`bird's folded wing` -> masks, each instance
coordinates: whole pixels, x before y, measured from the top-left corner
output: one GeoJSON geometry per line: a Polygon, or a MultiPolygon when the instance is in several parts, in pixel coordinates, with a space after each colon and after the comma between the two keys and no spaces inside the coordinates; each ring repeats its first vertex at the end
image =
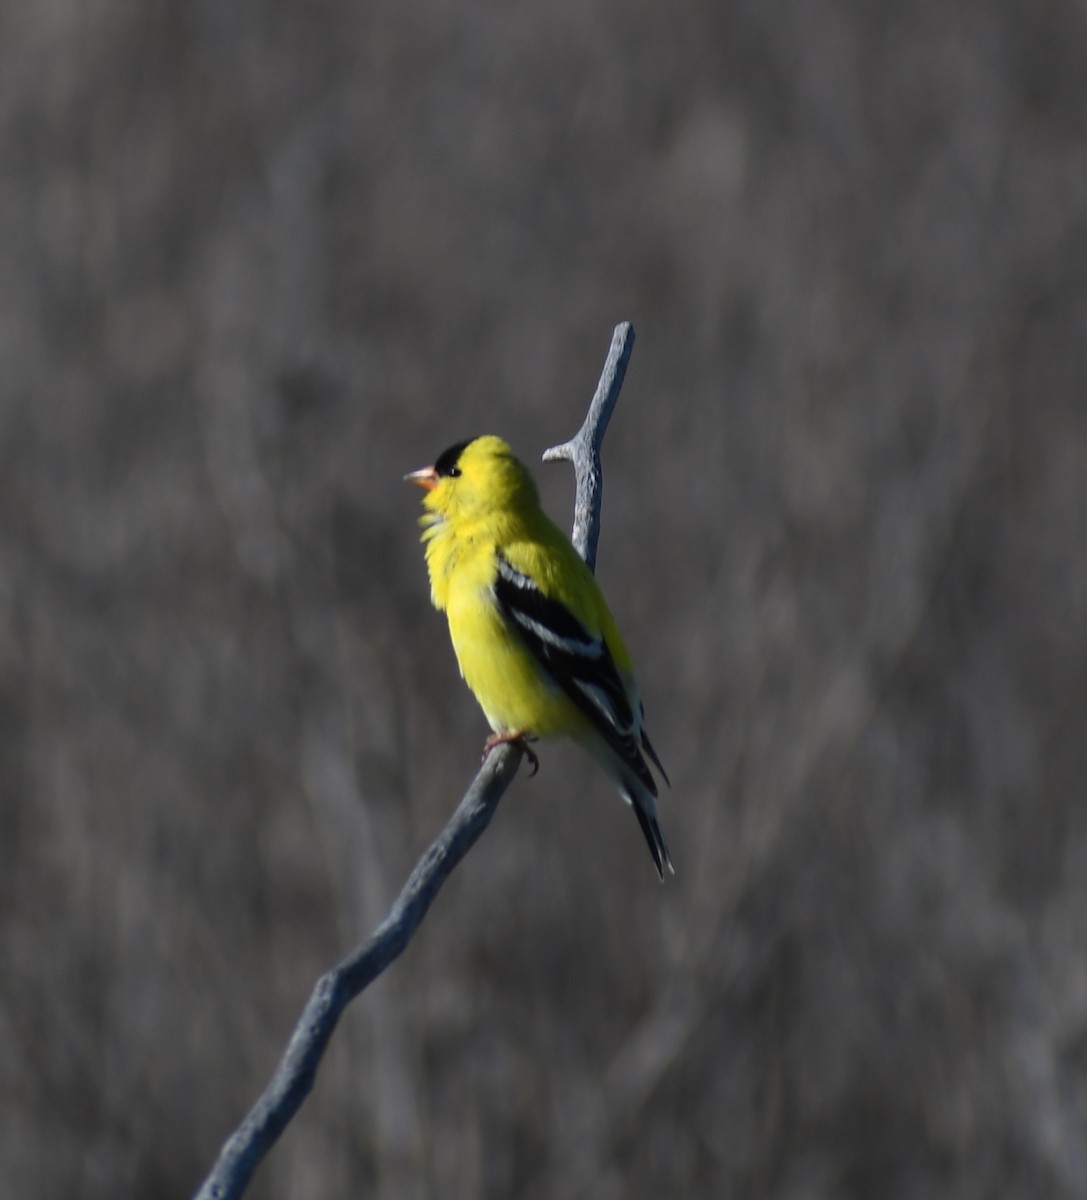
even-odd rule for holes
{"type": "Polygon", "coordinates": [[[493,591],[500,610],[548,674],[584,715],[633,774],[655,796],[658,790],[639,749],[640,721],[636,721],[630,698],[603,635],[590,633],[565,604],[544,594],[531,577],[519,571],[500,555],[493,591]]]}

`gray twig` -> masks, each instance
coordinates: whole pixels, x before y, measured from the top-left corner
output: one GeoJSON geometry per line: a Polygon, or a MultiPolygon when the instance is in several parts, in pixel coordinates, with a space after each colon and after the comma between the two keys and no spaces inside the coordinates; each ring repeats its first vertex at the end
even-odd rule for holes
{"type": "MultiPolygon", "coordinates": [[[[523,758],[522,747],[510,743],[489,755],[443,831],[422,856],[380,927],[342,962],[319,979],[303,1011],[272,1079],[245,1120],[225,1143],[215,1165],[198,1192],[195,1200],[231,1200],[243,1194],[254,1172],[294,1116],[312,1088],[322,1058],[343,1010],[403,952],[443,883],[486,828],[523,758]]],[[[593,569],[599,531],[602,484],[599,451],[606,426],[621,387],[634,336],[632,325],[625,323],[616,328],[604,369],[584,425],[573,440],[545,452],[545,460],[568,458],[574,464],[577,482],[573,543],[593,569]]]]}
{"type": "Polygon", "coordinates": [[[601,516],[603,483],[600,450],[611,413],[617,401],[635,338],[634,329],[629,321],[616,326],[598,385],[582,427],[572,439],[545,451],[542,458],[546,462],[568,460],[574,465],[576,476],[576,496],[571,540],[590,568],[595,570],[601,516]]]}
{"type": "Polygon", "coordinates": [[[242,1195],[254,1171],[300,1107],[312,1087],[321,1058],[345,1007],[403,952],[444,881],[488,825],[522,758],[521,747],[510,743],[488,757],[445,828],[420,859],[392,908],[377,930],[348,957],[318,980],[272,1079],[249,1115],[225,1144],[214,1167],[197,1194],[197,1200],[221,1200],[242,1195]]]}

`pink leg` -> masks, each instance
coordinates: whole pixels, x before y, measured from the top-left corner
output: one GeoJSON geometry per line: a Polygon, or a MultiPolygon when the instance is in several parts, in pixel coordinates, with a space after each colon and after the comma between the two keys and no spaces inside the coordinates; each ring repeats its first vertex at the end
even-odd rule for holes
{"type": "Polygon", "coordinates": [[[539,771],[539,758],[527,743],[531,735],[526,731],[521,731],[505,731],[501,733],[493,733],[487,739],[484,745],[482,758],[484,762],[498,746],[506,744],[518,744],[530,762],[531,769],[530,778],[539,771]]]}

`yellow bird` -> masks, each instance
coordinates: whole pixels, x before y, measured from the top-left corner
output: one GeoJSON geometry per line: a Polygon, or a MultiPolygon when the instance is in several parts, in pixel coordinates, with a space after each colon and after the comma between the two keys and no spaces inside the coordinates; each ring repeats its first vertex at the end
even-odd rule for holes
{"type": "Polygon", "coordinates": [[[433,604],[447,615],[451,639],[462,675],[494,731],[485,744],[484,755],[505,742],[520,743],[535,769],[539,762],[527,743],[530,739],[569,736],[585,747],[598,761],[636,815],[661,879],[666,868],[674,873],[653,801],[659,791],[644,756],[648,756],[667,783],[667,776],[643,726],[644,714],[628,653],[595,578],[564,533],[542,512],[534,479],[501,438],[482,436],[450,447],[431,465],[404,477],[426,490],[423,536],[433,604]]]}

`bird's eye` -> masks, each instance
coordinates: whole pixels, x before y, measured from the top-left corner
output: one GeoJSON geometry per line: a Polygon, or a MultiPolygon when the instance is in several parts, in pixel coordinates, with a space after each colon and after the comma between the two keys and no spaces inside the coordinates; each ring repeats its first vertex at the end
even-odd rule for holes
{"type": "Polygon", "coordinates": [[[454,466],[447,469],[445,473],[448,478],[456,478],[461,476],[462,472],[459,467],[454,466]]]}

